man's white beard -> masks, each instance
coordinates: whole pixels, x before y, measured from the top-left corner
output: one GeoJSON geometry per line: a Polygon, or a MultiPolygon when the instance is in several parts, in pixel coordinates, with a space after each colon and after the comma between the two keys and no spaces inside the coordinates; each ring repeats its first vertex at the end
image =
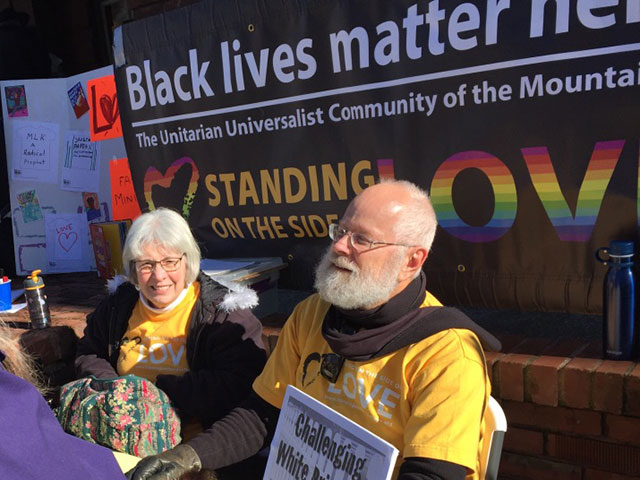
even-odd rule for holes
{"type": "Polygon", "coordinates": [[[401,255],[393,256],[387,264],[387,270],[381,273],[378,278],[364,269],[359,269],[357,265],[345,257],[337,255],[329,247],[316,269],[314,286],[323,299],[340,308],[348,310],[361,309],[387,302],[397,285],[397,278],[402,266],[401,255]],[[350,270],[349,272],[339,270],[336,266],[350,270]]]}

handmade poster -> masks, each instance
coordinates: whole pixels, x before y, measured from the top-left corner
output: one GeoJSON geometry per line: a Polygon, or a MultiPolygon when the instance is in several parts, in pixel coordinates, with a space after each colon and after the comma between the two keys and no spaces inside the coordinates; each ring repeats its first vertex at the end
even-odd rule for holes
{"type": "Polygon", "coordinates": [[[112,199],[112,218],[115,220],[134,219],[138,217],[141,213],[137,198],[133,187],[129,165],[127,157],[126,158],[116,159],[110,161],[110,172],[112,199]]]}
{"type": "Polygon", "coordinates": [[[113,74],[100,78],[89,80],[87,84],[91,114],[90,115],[90,129],[92,141],[99,141],[108,139],[117,138],[122,136],[122,129],[120,119],[118,102],[115,83],[113,74]]]}
{"type": "Polygon", "coordinates": [[[89,109],[89,105],[84,91],[81,82],[77,82],[72,88],[68,90],[68,94],[70,102],[75,114],[76,118],[79,118],[86,113],[89,109]]]}
{"type": "Polygon", "coordinates": [[[264,480],[292,480],[302,478],[319,479],[352,479],[387,480],[391,478],[399,451],[394,446],[337,412],[292,386],[288,385],[269,454],[264,480]]]}
{"type": "Polygon", "coordinates": [[[58,157],[59,125],[54,123],[21,121],[13,125],[13,156],[10,161],[11,180],[34,181],[48,183],[57,183],[58,157]]]}
{"type": "Polygon", "coordinates": [[[45,230],[47,263],[48,271],[57,273],[77,271],[89,271],[90,265],[88,250],[88,228],[85,214],[45,214],[45,230]]]}
{"type": "Polygon", "coordinates": [[[83,203],[87,218],[88,222],[101,218],[102,214],[97,193],[83,192],[82,195],[83,199],[83,203]]]}
{"type": "Polygon", "coordinates": [[[23,191],[16,196],[22,215],[23,223],[28,223],[43,219],[43,214],[35,190],[23,191]]]}
{"type": "Polygon", "coordinates": [[[99,151],[97,143],[91,141],[89,131],[68,131],[65,136],[66,144],[65,155],[60,182],[60,189],[74,191],[98,191],[99,187],[99,151]]]}
{"type": "Polygon", "coordinates": [[[23,117],[28,116],[28,109],[25,89],[24,85],[18,85],[16,86],[11,86],[5,87],[5,93],[8,116],[11,117],[23,117]]]}

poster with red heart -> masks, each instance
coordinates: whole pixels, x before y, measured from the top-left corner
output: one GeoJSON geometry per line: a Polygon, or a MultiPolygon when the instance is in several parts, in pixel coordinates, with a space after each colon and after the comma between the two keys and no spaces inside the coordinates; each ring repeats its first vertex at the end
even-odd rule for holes
{"type": "Polygon", "coordinates": [[[89,271],[90,267],[90,261],[88,245],[88,226],[85,214],[80,213],[76,214],[45,214],[45,231],[47,258],[47,271],[54,273],[89,271]]]}
{"type": "Polygon", "coordinates": [[[90,136],[92,142],[122,137],[122,131],[115,83],[113,74],[87,81],[87,86],[89,99],[90,115],[90,136]]]}

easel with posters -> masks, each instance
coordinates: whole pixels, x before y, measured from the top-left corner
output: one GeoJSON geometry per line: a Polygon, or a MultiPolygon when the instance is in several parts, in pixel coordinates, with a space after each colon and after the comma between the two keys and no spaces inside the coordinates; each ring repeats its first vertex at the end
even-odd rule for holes
{"type": "Polygon", "coordinates": [[[114,215],[110,179],[110,160],[127,157],[122,137],[112,67],[108,66],[66,78],[27,80],[13,80],[0,82],[0,93],[6,146],[16,274],[25,275],[34,269],[41,269],[44,274],[95,270],[95,262],[88,232],[88,224],[112,220],[114,215]]]}

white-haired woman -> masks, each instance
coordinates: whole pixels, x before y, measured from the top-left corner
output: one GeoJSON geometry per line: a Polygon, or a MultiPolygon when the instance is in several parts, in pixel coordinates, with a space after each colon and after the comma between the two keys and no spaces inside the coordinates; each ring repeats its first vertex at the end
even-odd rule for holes
{"type": "Polygon", "coordinates": [[[183,437],[188,437],[222,417],[243,400],[250,391],[253,380],[261,372],[266,360],[262,339],[262,325],[249,309],[257,303],[257,294],[244,286],[231,291],[200,271],[200,250],[186,221],[176,212],[161,208],[140,216],[133,223],[127,235],[123,252],[123,263],[128,281],[119,285],[88,317],[84,337],[79,341],[75,366],[78,377],[92,375],[103,378],[132,374],[152,380],[166,393],[181,415],[183,427],[183,437]]]}

